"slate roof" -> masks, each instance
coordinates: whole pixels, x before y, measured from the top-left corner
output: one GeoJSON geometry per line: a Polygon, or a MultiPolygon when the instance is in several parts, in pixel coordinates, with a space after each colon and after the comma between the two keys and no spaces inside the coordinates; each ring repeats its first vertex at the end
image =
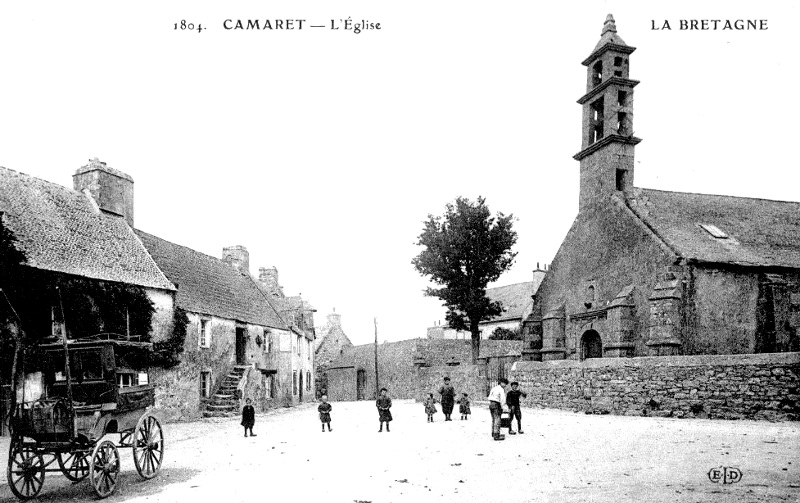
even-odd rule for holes
{"type": "Polygon", "coordinates": [[[730,264],[749,266],[771,266],[800,268],[800,202],[778,201],[741,197],[674,192],[636,188],[626,199],[629,207],[659,236],[682,257],[699,262],[730,264]],[[710,224],[724,232],[729,238],[716,238],[699,224],[710,224]]]}
{"type": "Polygon", "coordinates": [[[275,308],[259,288],[256,281],[250,276],[239,272],[222,260],[165,240],[137,229],[136,232],[155,261],[168,278],[175,283],[178,288],[176,296],[176,304],[187,311],[263,326],[282,329],[288,329],[275,308]]]}
{"type": "Polygon", "coordinates": [[[175,290],[174,286],[159,269],[136,235],[123,218],[100,212],[92,200],[85,194],[20,172],[0,167],[0,207],[4,225],[15,233],[20,250],[27,256],[27,265],[35,268],[101,280],[118,282],[166,290],[175,290]]]}
{"type": "Polygon", "coordinates": [[[516,319],[522,318],[525,308],[532,303],[532,296],[538,289],[540,283],[544,276],[536,276],[536,281],[524,282],[498,287],[488,288],[485,295],[493,301],[500,301],[503,306],[504,312],[485,323],[516,319]]]}

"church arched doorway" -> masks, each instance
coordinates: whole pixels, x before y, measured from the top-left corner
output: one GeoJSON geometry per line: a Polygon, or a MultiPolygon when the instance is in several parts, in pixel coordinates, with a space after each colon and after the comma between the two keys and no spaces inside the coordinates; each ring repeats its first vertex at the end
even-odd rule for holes
{"type": "Polygon", "coordinates": [[[602,358],[602,342],[599,333],[594,330],[588,330],[581,336],[581,359],[594,358],[602,358]]]}

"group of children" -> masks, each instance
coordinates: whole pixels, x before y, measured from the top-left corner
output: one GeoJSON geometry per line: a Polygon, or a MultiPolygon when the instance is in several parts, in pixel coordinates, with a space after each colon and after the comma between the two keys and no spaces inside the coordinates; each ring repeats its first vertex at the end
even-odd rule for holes
{"type": "MultiPolygon", "coordinates": [[[[392,401],[387,395],[388,391],[385,387],[380,390],[380,395],[376,401],[376,406],[378,410],[380,427],[378,432],[382,432],[385,423],[387,432],[390,432],[389,424],[392,420],[391,409],[392,401]]],[[[518,383],[514,382],[511,390],[506,396],[510,410],[510,420],[516,416],[519,433],[523,433],[521,426],[521,413],[519,407],[519,397],[527,395],[518,390],[518,383]]],[[[252,430],[255,420],[255,412],[250,398],[246,398],[246,404],[242,410],[242,420],[241,424],[244,428],[244,436],[248,437],[248,430],[251,436],[257,436],[252,430]]],[[[323,433],[327,425],[328,432],[331,432],[331,416],[332,406],[327,400],[327,396],[322,394],[321,402],[317,408],[322,426],[323,433]]],[[[423,401],[425,412],[427,416],[427,422],[434,422],[433,417],[438,411],[435,405],[437,401],[431,392],[423,401]]],[[[462,397],[458,401],[461,420],[467,420],[471,413],[469,397],[467,393],[462,393],[462,397]]],[[[513,427],[509,427],[510,433],[514,434],[513,427]]],[[[502,379],[506,385],[509,381],[502,379]]]]}
{"type": "MultiPolygon", "coordinates": [[[[438,412],[435,405],[438,401],[434,397],[433,393],[429,393],[429,396],[423,400],[424,409],[427,416],[427,422],[434,422],[433,416],[438,412]]],[[[459,412],[461,416],[461,420],[466,420],[471,413],[469,397],[467,393],[462,393],[462,397],[458,400],[459,408],[459,412]]]]}

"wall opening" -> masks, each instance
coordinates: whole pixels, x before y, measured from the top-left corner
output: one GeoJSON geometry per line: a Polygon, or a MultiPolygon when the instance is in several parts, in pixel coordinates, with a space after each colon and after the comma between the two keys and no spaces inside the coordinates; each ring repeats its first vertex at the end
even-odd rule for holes
{"type": "Polygon", "coordinates": [[[588,330],[581,336],[581,360],[584,360],[588,358],[602,358],[602,342],[599,333],[594,330],[588,330]]]}
{"type": "Polygon", "coordinates": [[[589,135],[589,144],[593,144],[603,138],[603,127],[604,99],[601,97],[590,105],[591,109],[591,115],[589,135]]]}
{"type": "Polygon", "coordinates": [[[235,332],[236,343],[235,341],[236,362],[239,366],[245,364],[246,354],[246,329],[242,327],[236,327],[235,332]]]}
{"type": "Polygon", "coordinates": [[[602,65],[602,61],[597,61],[592,67],[592,85],[595,86],[599,85],[602,81],[602,73],[603,69],[602,65]]]}
{"type": "Polygon", "coordinates": [[[366,373],[364,369],[359,369],[357,372],[357,381],[356,385],[357,397],[356,395],[357,400],[365,400],[366,380],[366,373]]]}
{"type": "Polygon", "coordinates": [[[626,107],[627,105],[627,99],[628,93],[625,91],[618,91],[618,96],[617,94],[618,102],[619,103],[617,103],[619,107],[626,107]]]}
{"type": "Polygon", "coordinates": [[[625,190],[627,174],[627,170],[621,169],[616,169],[616,190],[621,191],[625,190]]]}

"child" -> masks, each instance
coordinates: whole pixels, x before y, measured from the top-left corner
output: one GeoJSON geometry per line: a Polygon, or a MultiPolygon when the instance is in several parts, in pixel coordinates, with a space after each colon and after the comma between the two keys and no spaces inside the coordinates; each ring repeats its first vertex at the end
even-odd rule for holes
{"type": "Polygon", "coordinates": [[[251,436],[257,436],[252,430],[254,425],[255,419],[255,412],[254,408],[251,404],[251,399],[247,397],[246,404],[242,410],[242,419],[241,424],[244,428],[244,437],[248,437],[248,429],[251,436]]]}
{"type": "Polygon", "coordinates": [[[322,432],[326,431],[325,430],[325,426],[327,423],[328,431],[332,431],[330,426],[331,418],[330,413],[332,409],[331,404],[327,402],[327,395],[322,395],[321,399],[322,403],[318,407],[319,416],[322,424],[322,432]]]}
{"type": "Polygon", "coordinates": [[[433,422],[433,416],[437,411],[435,406],[436,400],[431,392],[428,397],[425,398],[423,402],[427,416],[427,422],[433,422]]]}
{"type": "Polygon", "coordinates": [[[380,395],[376,402],[379,413],[380,428],[378,432],[383,432],[383,423],[386,422],[386,431],[390,433],[389,426],[389,422],[393,419],[390,410],[392,405],[392,401],[387,395],[388,390],[385,388],[380,389],[380,395]]]}
{"type": "Polygon", "coordinates": [[[470,404],[467,393],[463,393],[463,397],[459,399],[459,407],[461,416],[461,420],[466,420],[471,413],[470,404]]]}
{"type": "Polygon", "coordinates": [[[521,424],[521,418],[520,397],[526,398],[527,394],[519,389],[519,383],[515,381],[511,383],[511,391],[508,392],[506,398],[506,402],[509,408],[509,434],[513,435],[517,434],[513,430],[513,419],[516,417],[519,434],[524,434],[521,424]]]}

